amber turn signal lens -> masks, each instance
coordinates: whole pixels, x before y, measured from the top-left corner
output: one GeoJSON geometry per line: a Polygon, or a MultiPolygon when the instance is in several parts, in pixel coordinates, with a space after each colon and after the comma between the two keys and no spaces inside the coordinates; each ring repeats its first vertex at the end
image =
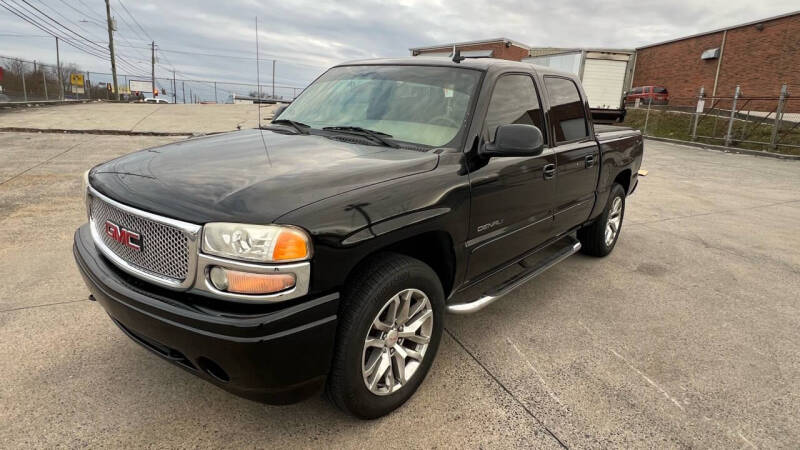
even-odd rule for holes
{"type": "Polygon", "coordinates": [[[217,289],[232,293],[261,295],[279,292],[290,288],[294,286],[296,282],[295,276],[290,273],[282,273],[262,274],[245,272],[214,267],[211,274],[211,280],[217,289]]]}
{"type": "Polygon", "coordinates": [[[275,244],[272,256],[272,261],[283,261],[300,260],[305,259],[308,255],[308,249],[306,237],[302,232],[289,229],[283,229],[280,233],[275,244]]]}

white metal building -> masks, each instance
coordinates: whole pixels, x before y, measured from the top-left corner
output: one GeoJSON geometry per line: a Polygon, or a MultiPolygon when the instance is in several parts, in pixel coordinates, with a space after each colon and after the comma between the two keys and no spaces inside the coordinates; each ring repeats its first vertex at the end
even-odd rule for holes
{"type": "Polygon", "coordinates": [[[523,59],[523,61],[573,73],[580,77],[591,108],[612,109],[620,108],[624,91],[630,88],[635,50],[606,49],[553,48],[531,48],[530,57],[523,59]]]}

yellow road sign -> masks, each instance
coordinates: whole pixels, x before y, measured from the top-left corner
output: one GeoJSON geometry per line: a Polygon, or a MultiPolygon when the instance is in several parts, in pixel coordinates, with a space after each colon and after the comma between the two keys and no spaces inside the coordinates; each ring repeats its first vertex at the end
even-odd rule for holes
{"type": "Polygon", "coordinates": [[[70,84],[76,86],[84,86],[84,76],[83,74],[71,73],[70,76],[70,84]]]}

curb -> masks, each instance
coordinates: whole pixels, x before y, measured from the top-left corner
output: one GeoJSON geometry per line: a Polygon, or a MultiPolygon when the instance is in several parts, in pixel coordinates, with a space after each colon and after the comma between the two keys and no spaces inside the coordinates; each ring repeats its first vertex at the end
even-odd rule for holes
{"type": "Polygon", "coordinates": [[[771,158],[800,161],[800,155],[788,155],[763,151],[720,146],[718,145],[699,143],[674,139],[648,136],[644,136],[645,139],[700,148],[727,153],[732,153],[771,158]]]}
{"type": "Polygon", "coordinates": [[[91,129],[89,130],[63,129],[44,129],[17,127],[0,127],[0,132],[13,132],[36,133],[69,134],[85,134],[108,135],[135,136],[167,136],[186,137],[199,136],[217,133],[170,132],[160,132],[138,131],[114,130],[91,129]]]}

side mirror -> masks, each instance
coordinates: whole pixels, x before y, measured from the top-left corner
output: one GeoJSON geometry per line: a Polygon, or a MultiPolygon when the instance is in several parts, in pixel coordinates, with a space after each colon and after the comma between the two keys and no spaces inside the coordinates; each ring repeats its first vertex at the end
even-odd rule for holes
{"type": "Polygon", "coordinates": [[[481,153],[486,156],[535,156],[543,152],[544,146],[544,139],[541,130],[537,127],[533,125],[521,124],[509,124],[503,125],[497,127],[494,141],[485,145],[481,153]]]}
{"type": "Polygon", "coordinates": [[[287,108],[287,105],[282,105],[278,107],[277,107],[273,115],[273,120],[277,119],[282,112],[287,108]]]}

